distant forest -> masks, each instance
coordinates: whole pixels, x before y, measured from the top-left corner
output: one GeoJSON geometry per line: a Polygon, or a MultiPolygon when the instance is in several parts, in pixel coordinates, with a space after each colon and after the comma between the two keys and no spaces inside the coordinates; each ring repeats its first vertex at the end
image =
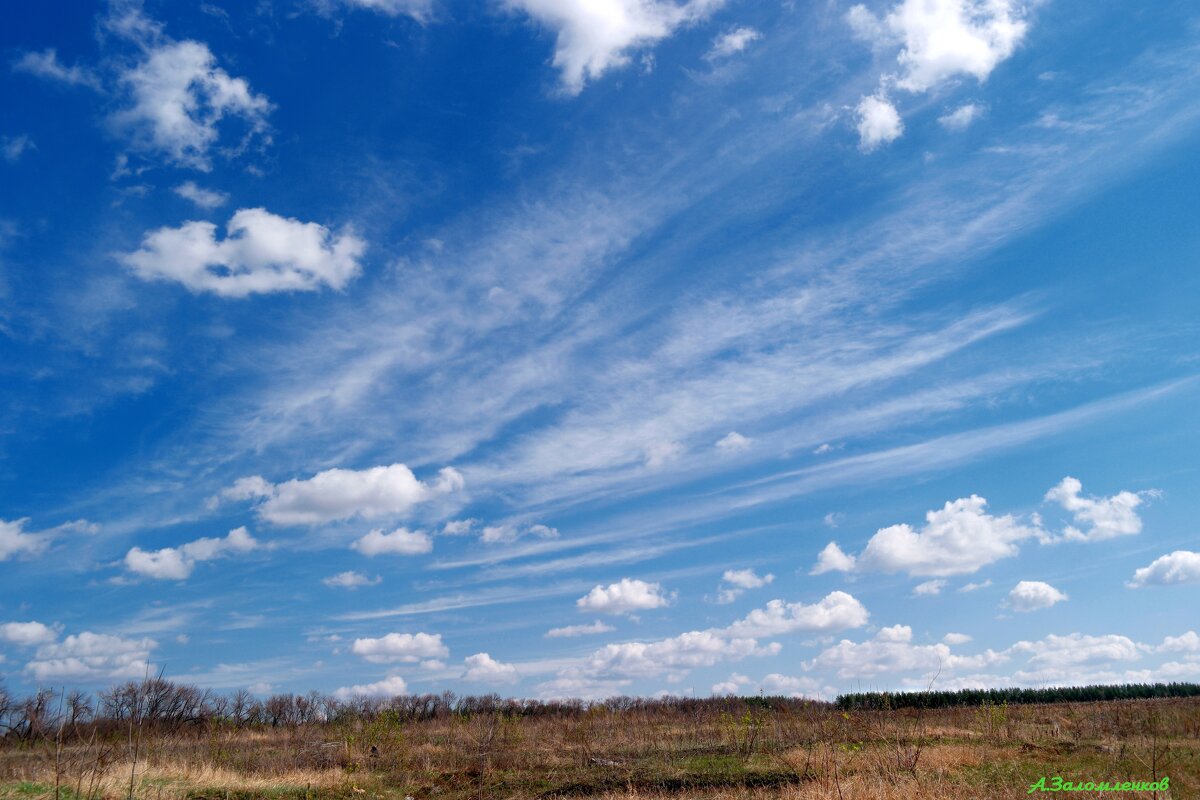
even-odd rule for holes
{"type": "Polygon", "coordinates": [[[1200,683],[1167,683],[1111,685],[1095,685],[1076,687],[982,689],[966,689],[955,691],[875,692],[842,694],[836,698],[835,705],[842,710],[881,710],[905,708],[939,708],[965,706],[1033,704],[1189,697],[1200,696],[1200,683]]]}

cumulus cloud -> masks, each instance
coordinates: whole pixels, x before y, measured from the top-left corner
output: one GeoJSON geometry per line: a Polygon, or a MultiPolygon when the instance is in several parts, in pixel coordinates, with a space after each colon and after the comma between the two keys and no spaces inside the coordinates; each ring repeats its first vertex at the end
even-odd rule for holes
{"type": "MultiPolygon", "coordinates": [[[[903,127],[899,112],[881,94],[890,84],[914,94],[932,90],[964,74],[984,82],[999,63],[1011,56],[1027,31],[1023,0],[901,0],[882,19],[860,4],[852,6],[845,18],[858,37],[870,43],[878,50],[896,50],[898,74],[888,73],[881,77],[879,95],[864,98],[858,109],[860,144],[865,152],[900,137],[903,127]]],[[[948,127],[966,127],[977,115],[964,107],[942,119],[948,127]]]]}
{"type": "Polygon", "coordinates": [[[144,677],[151,651],[158,646],[153,639],[126,639],[116,636],[85,631],[77,635],[67,636],[62,642],[45,644],[37,648],[35,659],[28,663],[26,670],[36,681],[75,680],[93,681],[130,679],[144,677]]]}
{"type": "Polygon", "coordinates": [[[22,518],[12,521],[7,521],[0,519],[0,562],[15,556],[30,556],[37,555],[44,551],[49,544],[50,538],[46,533],[24,533],[24,527],[29,518],[22,518]]]}
{"type": "Polygon", "coordinates": [[[523,12],[557,34],[553,64],[560,70],[563,89],[570,94],[578,94],[588,80],[594,80],[610,69],[629,64],[632,51],[648,47],[669,36],[679,28],[702,20],[723,4],[725,0],[686,0],[682,3],[671,0],[504,0],[505,8],[523,12]]]}
{"type": "Polygon", "coordinates": [[[763,677],[759,684],[760,690],[766,695],[815,698],[821,694],[820,687],[816,681],[806,677],[789,676],[778,673],[770,673],[763,677]]]}
{"type": "Polygon", "coordinates": [[[948,582],[944,579],[934,579],[917,584],[913,589],[913,596],[933,596],[938,595],[948,582]]]}
{"type": "Polygon", "coordinates": [[[795,632],[828,632],[858,627],[866,624],[869,614],[861,602],[846,592],[834,591],[825,596],[822,600],[814,604],[790,603],[778,599],[770,601],[764,608],[753,610],[745,617],[725,629],[730,635],[742,637],[755,637],[777,635],[795,632]]]}
{"type": "Polygon", "coordinates": [[[510,543],[524,537],[530,537],[546,539],[556,538],[560,535],[557,529],[540,524],[529,525],[525,526],[512,524],[492,525],[483,528],[480,537],[480,541],[489,544],[510,543]]]}
{"type": "Polygon", "coordinates": [[[726,570],[723,575],[722,582],[727,585],[721,587],[718,596],[718,603],[731,603],[746,590],[760,588],[773,582],[775,576],[769,573],[763,576],[757,575],[753,569],[742,569],[738,570],[726,570]]]}
{"type": "Polygon", "coordinates": [[[419,632],[415,634],[402,633],[390,633],[380,638],[359,638],[354,641],[351,650],[355,654],[372,663],[408,662],[412,663],[425,659],[438,659],[448,657],[449,649],[443,644],[441,635],[419,632]]]}
{"type": "Polygon", "coordinates": [[[327,586],[333,588],[343,588],[352,590],[364,586],[371,586],[379,584],[382,579],[378,575],[372,578],[355,571],[345,571],[329,577],[322,579],[322,583],[327,586]]]}
{"type": "MultiPolygon", "coordinates": [[[[762,678],[757,684],[757,691],[769,696],[816,697],[820,694],[820,687],[816,681],[806,677],[796,677],[784,675],[780,673],[770,673],[762,678]]],[[[756,683],[745,675],[733,673],[728,680],[714,685],[711,690],[713,695],[731,695],[748,693],[747,688],[756,683]]]]}
{"type": "Polygon", "coordinates": [[[415,555],[431,552],[433,545],[432,538],[424,532],[413,531],[400,527],[388,534],[380,529],[372,530],[352,543],[351,548],[370,558],[379,555],[415,555]]]}
{"type": "Polygon", "coordinates": [[[40,622],[31,621],[29,622],[9,622],[0,624],[0,640],[18,646],[28,646],[42,644],[55,640],[58,636],[53,629],[40,622]]]}
{"type": "Polygon", "coordinates": [[[101,86],[100,80],[91,70],[75,65],[68,67],[59,61],[56,49],[50,48],[39,52],[26,52],[13,63],[14,71],[26,73],[40,78],[73,86],[83,86],[99,90],[101,86]]]}
{"type": "Polygon", "coordinates": [[[478,653],[463,659],[466,670],[462,679],[472,682],[489,683],[512,683],[519,680],[515,666],[497,661],[487,653],[478,653]]]}
{"type": "MultiPolygon", "coordinates": [[[[581,669],[580,674],[591,678],[613,676],[632,677],[651,677],[665,674],[683,675],[690,669],[710,666],[728,660],[737,660],[754,655],[773,655],[779,651],[779,645],[774,643],[762,647],[754,638],[731,636],[719,630],[690,631],[671,638],[650,642],[631,642],[608,645],[592,654],[581,669]]],[[[566,678],[575,673],[568,669],[566,678]]]]}
{"type": "Polygon", "coordinates": [[[1068,667],[1116,661],[1134,661],[1140,659],[1146,647],[1138,644],[1125,636],[1113,634],[1095,636],[1078,633],[1063,636],[1050,635],[1036,642],[1020,641],[1008,649],[1010,653],[1027,655],[1030,666],[1056,671],[1068,667]]]}
{"type": "Polygon", "coordinates": [[[225,204],[228,200],[227,193],[202,188],[192,181],[187,181],[171,189],[175,194],[191,202],[200,208],[210,210],[225,204]]]}
{"type": "Polygon", "coordinates": [[[708,60],[716,60],[728,57],[744,50],[752,43],[762,38],[762,34],[754,28],[741,26],[715,37],[710,49],[704,57],[708,60]]]}
{"type": "Polygon", "coordinates": [[[663,591],[661,584],[642,581],[637,579],[624,578],[608,586],[597,585],[587,594],[576,601],[576,606],[583,611],[608,614],[622,614],[665,607],[670,604],[670,598],[663,591]]]}
{"type": "Polygon", "coordinates": [[[1195,653],[1200,653],[1200,636],[1194,631],[1188,631],[1179,637],[1166,636],[1160,646],[1156,649],[1160,652],[1195,653]]]}
{"type": "Polygon", "coordinates": [[[421,482],[404,463],[358,470],[336,468],[320,472],[308,479],[293,479],[280,484],[273,484],[258,476],[244,477],[222,492],[222,498],[233,500],[259,499],[256,511],[260,519],[278,525],[313,525],[354,518],[372,519],[403,514],[415,505],[463,489],[464,483],[462,475],[452,468],[443,468],[432,482],[421,482]]]}
{"type": "Polygon", "coordinates": [[[967,128],[983,114],[983,108],[976,104],[968,103],[938,118],[939,123],[948,130],[961,131],[967,128]]]}
{"type": "Polygon", "coordinates": [[[1028,612],[1048,608],[1058,603],[1068,599],[1068,595],[1045,582],[1037,581],[1020,581],[1009,593],[1006,602],[1007,606],[1018,612],[1028,612]]]}
{"type": "Polygon", "coordinates": [[[870,152],[897,139],[903,134],[904,126],[898,111],[888,99],[881,95],[863,96],[855,111],[860,142],[860,148],[865,152],[870,152]]]}
{"type": "Polygon", "coordinates": [[[962,633],[952,632],[944,635],[942,639],[943,642],[949,645],[959,645],[969,643],[973,637],[962,633]]]}
{"type": "Polygon", "coordinates": [[[1133,588],[1139,588],[1149,585],[1166,585],[1195,582],[1200,582],[1200,552],[1178,550],[1154,560],[1150,565],[1137,569],[1128,585],[1133,588]]]}
{"type": "Polygon", "coordinates": [[[219,139],[217,125],[227,118],[241,118],[251,135],[265,135],[272,105],[266,97],[252,92],[246,79],[232,77],[217,65],[215,57],[204,43],[188,40],[176,42],[163,41],[147,49],[145,59],[121,73],[118,81],[128,96],[128,104],[110,118],[114,127],[128,134],[135,149],[163,156],[172,163],[205,171],[212,169],[208,151],[219,139]]]}
{"type": "Polygon", "coordinates": [[[1027,31],[1027,24],[1023,18],[1024,4],[1018,0],[901,0],[882,20],[862,5],[856,5],[847,13],[847,21],[860,37],[879,47],[901,46],[896,60],[900,70],[897,86],[913,92],[924,92],[961,75],[969,75],[982,83],[999,63],[1011,56],[1027,31]]]}
{"type": "Polygon", "coordinates": [[[841,571],[846,572],[855,570],[856,559],[842,551],[836,542],[829,542],[820,553],[816,564],[810,571],[810,575],[817,575],[832,571],[841,571]]]}
{"type": "Polygon", "coordinates": [[[463,520],[455,520],[446,522],[441,531],[441,535],[454,536],[468,535],[473,529],[478,521],[474,519],[467,519],[463,520]]]}
{"type": "Polygon", "coordinates": [[[340,700],[348,700],[358,697],[390,697],[408,694],[408,688],[404,679],[398,675],[393,675],[373,683],[338,688],[334,693],[335,697],[340,700]]]}
{"type": "Polygon", "coordinates": [[[259,548],[259,542],[249,535],[245,527],[240,527],[230,531],[224,538],[201,538],[178,547],[170,547],[147,552],[135,546],[125,555],[124,564],[129,571],[150,578],[164,580],[184,580],[190,576],[197,563],[249,552],[259,548]]]}
{"type": "Polygon", "coordinates": [[[916,645],[912,643],[912,632],[909,626],[896,625],[881,629],[873,639],[859,643],[843,640],[821,652],[815,659],[805,664],[806,669],[820,668],[834,670],[841,679],[865,678],[907,672],[933,672],[960,668],[975,669],[1005,660],[1005,655],[989,650],[976,656],[964,656],[953,653],[947,643],[916,645]]]}
{"type": "Polygon", "coordinates": [[[1082,485],[1078,479],[1068,476],[1045,494],[1045,501],[1058,503],[1063,508],[1072,513],[1075,524],[1064,528],[1064,537],[1069,540],[1082,541],[1096,541],[1140,533],[1143,524],[1135,510],[1144,502],[1142,496],[1128,491],[1122,491],[1110,497],[1085,497],[1081,495],[1082,485]]]}
{"type": "Polygon", "coordinates": [[[914,576],[945,576],[970,573],[998,560],[1016,555],[1019,541],[1032,537],[1045,537],[1040,527],[1020,524],[1012,515],[994,516],[986,513],[987,501],[976,495],[946,503],[942,509],[927,512],[925,526],[918,530],[906,524],[893,525],[876,532],[856,560],[855,568],[862,571],[905,572],[914,576]]]}
{"type": "Polygon", "coordinates": [[[336,235],[323,225],[275,215],[262,208],[238,210],[227,223],[225,239],[218,239],[216,225],[203,221],[189,221],[176,228],[164,227],[145,234],[140,250],[120,256],[120,260],[141,279],[176,281],[194,292],[210,292],[223,297],[240,298],[255,294],[295,291],[314,291],[325,285],[339,291],[360,273],[360,259],[366,244],[348,230],[336,235]]]}
{"type": "Polygon", "coordinates": [[[752,445],[752,440],[735,431],[732,431],[716,442],[715,447],[720,451],[726,453],[738,452],[748,448],[752,445]]]}
{"type": "Polygon", "coordinates": [[[544,636],[546,638],[569,638],[604,633],[613,631],[616,628],[597,619],[594,623],[586,624],[573,625],[550,629],[544,636]]]}

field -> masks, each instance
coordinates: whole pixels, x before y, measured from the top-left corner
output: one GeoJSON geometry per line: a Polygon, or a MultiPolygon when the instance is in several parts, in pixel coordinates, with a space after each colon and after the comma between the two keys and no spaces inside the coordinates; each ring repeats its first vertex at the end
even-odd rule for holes
{"type": "Polygon", "coordinates": [[[1076,797],[1200,798],[1200,697],[1022,705],[991,704],[933,709],[841,710],[830,704],[774,698],[636,701],[532,706],[496,698],[476,698],[450,703],[436,697],[336,706],[333,714],[302,697],[251,716],[240,706],[173,705],[170,714],[118,713],[89,719],[63,710],[63,699],[46,694],[44,716],[9,730],[0,753],[0,798],[396,798],[547,798],[551,797],[820,798],[1023,798],[1038,779],[1080,782],[1170,781],[1167,791],[1086,791],[1076,797]]]}

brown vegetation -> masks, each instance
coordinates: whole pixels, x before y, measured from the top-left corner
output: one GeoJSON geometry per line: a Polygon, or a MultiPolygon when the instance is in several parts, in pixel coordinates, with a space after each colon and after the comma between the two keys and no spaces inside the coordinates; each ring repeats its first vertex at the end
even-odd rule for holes
{"type": "Polygon", "coordinates": [[[1029,786],[1041,777],[1078,781],[1171,781],[1167,792],[1085,792],[1085,797],[1200,797],[1200,698],[1182,698],[1032,705],[842,711],[830,704],[779,698],[619,699],[595,705],[431,696],[340,703],[321,695],[279,696],[261,703],[244,693],[226,698],[157,680],[116,687],[93,702],[82,694],[48,693],[17,702],[0,691],[0,798],[338,798],[646,797],[834,799],[1025,797],[1029,786]]]}

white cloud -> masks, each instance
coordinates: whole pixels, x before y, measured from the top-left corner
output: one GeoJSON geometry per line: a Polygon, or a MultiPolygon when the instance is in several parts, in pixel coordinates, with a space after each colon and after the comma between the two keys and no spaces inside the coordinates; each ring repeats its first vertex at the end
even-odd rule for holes
{"type": "Polygon", "coordinates": [[[974,638],[969,635],[955,632],[951,632],[942,637],[942,641],[949,645],[959,645],[969,643],[974,638]]]}
{"type": "Polygon", "coordinates": [[[258,499],[271,497],[274,491],[274,485],[267,481],[262,476],[246,476],[238,479],[229,487],[222,490],[218,497],[210,498],[209,503],[215,507],[221,500],[241,501],[258,499]]]}
{"type": "Polygon", "coordinates": [[[680,457],[684,451],[683,445],[675,441],[655,441],[646,445],[644,452],[645,465],[652,469],[658,469],[667,463],[680,457]]]}
{"type": "Polygon", "coordinates": [[[183,580],[190,576],[197,563],[216,559],[235,554],[251,552],[260,546],[243,526],[230,531],[225,538],[202,538],[176,548],[170,547],[154,551],[145,551],[135,546],[126,554],[124,562],[127,569],[137,574],[156,579],[169,580],[183,580]]]}
{"type": "Polygon", "coordinates": [[[743,687],[749,685],[752,681],[747,676],[737,673],[732,673],[728,680],[715,684],[711,688],[712,695],[729,695],[741,693],[743,687]]]}
{"type": "Polygon", "coordinates": [[[147,50],[145,60],[121,73],[118,81],[129,93],[129,105],[112,116],[113,126],[128,133],[136,149],[162,155],[175,164],[207,171],[212,167],[207,153],[220,137],[217,126],[226,117],[240,117],[253,134],[264,134],[267,129],[266,117],[273,107],[266,97],[254,94],[244,79],[231,77],[216,65],[216,59],[205,44],[191,40],[156,44],[147,50]]]}
{"type": "Polygon", "coordinates": [[[993,584],[991,579],[987,579],[982,582],[970,582],[960,587],[957,591],[963,593],[970,593],[985,588],[989,587],[993,584]]]}
{"type": "Polygon", "coordinates": [[[730,625],[725,631],[734,636],[754,637],[785,634],[798,631],[809,632],[828,632],[858,627],[866,624],[869,614],[865,607],[850,594],[840,591],[833,591],[816,604],[788,603],[778,599],[770,601],[764,608],[752,610],[745,618],[730,625]]]}
{"type": "Polygon", "coordinates": [[[709,60],[714,60],[731,56],[742,51],[753,42],[762,38],[762,34],[754,28],[744,26],[740,26],[715,38],[710,49],[704,57],[709,60]]]}
{"type": "Polygon", "coordinates": [[[898,624],[897,625],[882,627],[876,634],[876,639],[880,641],[889,642],[910,642],[912,638],[912,630],[910,626],[898,624]]]}
{"type": "Polygon", "coordinates": [[[466,535],[470,533],[478,521],[474,519],[466,519],[464,520],[455,520],[447,522],[442,529],[441,535],[454,536],[466,535]]]}
{"type": "Polygon", "coordinates": [[[356,697],[389,697],[408,694],[408,688],[404,679],[398,675],[392,675],[374,683],[338,688],[334,693],[336,698],[343,701],[352,699],[356,697]]]}
{"type": "Polygon", "coordinates": [[[859,643],[843,640],[823,651],[812,661],[805,664],[806,669],[818,668],[835,670],[839,678],[846,679],[870,677],[916,671],[931,672],[963,668],[974,669],[1004,660],[1005,655],[991,651],[975,656],[961,656],[953,653],[947,644],[915,645],[911,643],[912,631],[908,626],[896,625],[879,631],[874,639],[859,643]]]}
{"type": "Polygon", "coordinates": [[[94,73],[77,65],[67,67],[58,60],[56,49],[50,48],[40,52],[27,52],[14,62],[13,67],[15,71],[27,73],[45,79],[71,85],[85,86],[95,89],[101,89],[100,81],[94,73]]]}
{"type": "Polygon", "coordinates": [[[431,18],[434,6],[433,0],[339,0],[342,4],[349,7],[370,10],[390,16],[408,16],[420,22],[425,22],[431,18]]]}
{"type": "Polygon", "coordinates": [[[49,545],[50,537],[43,533],[25,533],[23,529],[29,518],[22,518],[12,521],[7,521],[0,519],[0,561],[4,561],[14,556],[22,555],[29,556],[40,554],[49,545]]]}
{"type": "MultiPolygon", "coordinates": [[[[829,542],[820,553],[816,564],[810,571],[809,575],[818,575],[833,571],[849,572],[855,569],[856,561],[854,557],[843,552],[835,542],[829,542]]],[[[825,522],[829,523],[828,516],[825,522]]]]}
{"type": "Polygon", "coordinates": [[[67,636],[62,642],[44,644],[37,649],[35,658],[25,668],[37,681],[72,680],[119,680],[145,677],[150,652],[158,646],[152,639],[135,640],[85,631],[77,635],[67,636]]]}
{"type": "Polygon", "coordinates": [[[1068,599],[1068,595],[1048,584],[1040,581],[1021,581],[1010,591],[1006,602],[1009,607],[1019,612],[1028,612],[1048,608],[1058,603],[1068,599]]]}
{"type": "Polygon", "coordinates": [[[519,679],[516,669],[513,665],[500,662],[493,659],[488,653],[478,653],[463,659],[466,670],[462,679],[472,682],[491,683],[513,683],[519,679]]]}
{"type": "Polygon", "coordinates": [[[234,500],[262,499],[256,510],[261,519],[277,525],[313,525],[359,517],[369,519],[403,514],[415,505],[463,489],[463,477],[453,468],[443,468],[436,479],[428,483],[419,481],[406,465],[395,464],[358,470],[336,468],[320,472],[308,479],[293,479],[280,484],[273,484],[258,476],[240,479],[221,493],[222,498],[234,500]]]}
{"type": "Polygon", "coordinates": [[[670,599],[663,591],[662,586],[658,583],[650,583],[636,579],[624,578],[618,582],[605,587],[598,584],[586,595],[578,599],[575,605],[582,611],[610,614],[620,614],[659,608],[669,605],[670,599]]]}
{"type": "Polygon", "coordinates": [[[578,94],[588,80],[596,79],[606,71],[629,64],[631,51],[647,47],[669,36],[680,27],[702,20],[723,4],[724,0],[686,0],[680,3],[669,0],[503,0],[507,9],[524,12],[541,24],[555,31],[557,37],[553,65],[560,69],[563,89],[570,94],[578,94]]]}
{"type": "Polygon", "coordinates": [[[431,552],[433,545],[432,538],[424,532],[414,531],[401,527],[387,534],[381,529],[372,530],[352,543],[351,548],[370,558],[379,555],[416,555],[431,552]]]}
{"type": "Polygon", "coordinates": [[[976,104],[968,103],[938,118],[939,123],[948,130],[961,131],[967,128],[983,114],[983,108],[976,104]]]}
{"type": "Polygon", "coordinates": [[[1053,672],[1069,667],[1115,661],[1132,661],[1140,659],[1145,647],[1137,644],[1127,637],[1113,634],[1096,636],[1073,633],[1065,636],[1050,635],[1036,642],[1022,641],[1013,645],[1008,652],[1028,654],[1030,664],[1035,667],[1048,669],[1053,672]]]}
{"type": "Polygon", "coordinates": [[[9,622],[0,624],[0,640],[19,646],[27,646],[46,643],[56,639],[57,635],[53,629],[38,621],[28,622],[9,622]]]}
{"type": "Polygon", "coordinates": [[[841,512],[830,512],[825,514],[822,520],[824,525],[831,528],[837,528],[844,516],[841,512]]]}
{"type": "Polygon", "coordinates": [[[121,261],[143,280],[166,280],[179,282],[193,292],[210,292],[224,297],[239,298],[258,293],[317,290],[324,285],[339,291],[360,273],[360,259],[366,243],[348,231],[334,236],[326,226],[273,214],[262,208],[237,210],[226,225],[226,237],[221,241],[216,238],[216,225],[203,221],[189,221],[177,228],[164,227],[145,234],[140,250],[120,256],[121,261]]]}
{"type": "Polygon", "coordinates": [[[31,138],[27,135],[22,134],[14,137],[4,136],[0,145],[0,151],[7,162],[14,163],[19,161],[23,154],[28,151],[38,149],[31,138]]]}
{"type": "Polygon", "coordinates": [[[904,126],[896,107],[883,95],[863,96],[856,109],[857,127],[860,139],[860,148],[865,152],[870,152],[899,138],[903,134],[904,126]]]}
{"type": "Polygon", "coordinates": [[[914,576],[944,576],[971,573],[992,562],[1015,555],[1018,551],[1017,542],[1030,537],[1045,536],[1040,528],[1020,524],[1010,515],[995,517],[985,512],[987,501],[976,495],[947,502],[942,509],[926,512],[926,526],[917,531],[907,524],[894,525],[877,531],[857,559],[856,569],[889,572],[903,571],[914,576]]]}
{"type": "MultiPolygon", "coordinates": [[[[726,660],[738,660],[753,655],[771,655],[778,652],[780,646],[773,644],[762,648],[754,638],[729,636],[718,630],[688,632],[671,638],[650,642],[631,642],[608,645],[592,654],[582,668],[582,675],[592,678],[605,676],[652,677],[665,673],[681,675],[694,668],[711,666],[726,660]]],[[[564,677],[572,677],[569,670],[564,677]]]]}
{"type": "Polygon", "coordinates": [[[1018,0],[902,0],[881,20],[861,5],[854,6],[847,15],[848,22],[858,35],[879,47],[901,45],[897,60],[901,72],[896,85],[913,92],[924,92],[960,75],[970,75],[982,83],[999,63],[1010,57],[1026,32],[1028,26],[1022,18],[1024,4],[1018,0]]]}
{"type": "Polygon", "coordinates": [[[210,210],[225,204],[228,200],[228,194],[218,191],[201,188],[194,181],[187,181],[174,187],[172,191],[179,196],[206,210],[210,210]]]}
{"type": "Polygon", "coordinates": [[[536,538],[547,539],[556,538],[560,535],[557,529],[540,524],[525,526],[510,524],[483,527],[480,537],[480,541],[488,544],[505,543],[510,543],[527,536],[536,538]]]}
{"type": "Polygon", "coordinates": [[[354,589],[365,586],[371,586],[379,584],[382,580],[380,576],[376,576],[371,578],[361,573],[354,571],[346,571],[323,579],[322,583],[327,586],[333,588],[337,588],[354,589]]]}
{"type": "Polygon", "coordinates": [[[354,641],[351,650],[355,654],[372,663],[407,662],[413,663],[425,659],[438,659],[448,657],[449,649],[443,644],[441,635],[419,632],[415,634],[390,633],[380,638],[359,638],[354,641]]]}
{"type": "Polygon", "coordinates": [[[735,431],[732,431],[715,443],[715,447],[719,450],[726,453],[738,452],[748,448],[752,445],[752,440],[735,431]]]}
{"type": "Polygon", "coordinates": [[[589,624],[572,625],[551,629],[543,636],[546,638],[570,638],[588,635],[604,633],[613,631],[616,628],[599,620],[589,624]]]}
{"type": "Polygon", "coordinates": [[[1140,495],[1126,490],[1107,498],[1081,497],[1082,485],[1078,479],[1068,476],[1045,494],[1046,502],[1056,502],[1073,515],[1076,526],[1068,526],[1064,530],[1065,539],[1079,541],[1096,541],[1140,533],[1143,524],[1135,510],[1144,502],[1140,495]],[[1077,526],[1088,526],[1086,531],[1077,526]]]}
{"type": "Polygon", "coordinates": [[[759,588],[768,585],[774,581],[774,575],[769,573],[763,576],[758,576],[752,568],[736,570],[726,570],[723,574],[722,580],[743,589],[759,588]]]}
{"type": "Polygon", "coordinates": [[[743,569],[739,570],[725,570],[721,581],[731,585],[721,587],[718,596],[718,603],[731,603],[747,589],[761,588],[773,582],[775,576],[769,573],[763,576],[757,575],[753,569],[743,569]]]}
{"type": "Polygon", "coordinates": [[[1189,631],[1178,637],[1166,636],[1160,646],[1156,649],[1160,652],[1200,653],[1200,636],[1194,631],[1189,631]]]}
{"type": "Polygon", "coordinates": [[[913,596],[931,596],[938,595],[948,582],[944,579],[934,579],[917,584],[913,589],[913,596]]]}
{"type": "Polygon", "coordinates": [[[794,697],[818,697],[821,693],[820,688],[816,681],[809,678],[789,676],[778,673],[771,673],[763,677],[759,684],[760,690],[767,695],[778,695],[794,697]]]}
{"type": "Polygon", "coordinates": [[[1200,582],[1200,552],[1178,550],[1154,560],[1150,565],[1137,569],[1128,585],[1133,588],[1139,588],[1149,585],[1165,585],[1195,582],[1200,582]]]}

